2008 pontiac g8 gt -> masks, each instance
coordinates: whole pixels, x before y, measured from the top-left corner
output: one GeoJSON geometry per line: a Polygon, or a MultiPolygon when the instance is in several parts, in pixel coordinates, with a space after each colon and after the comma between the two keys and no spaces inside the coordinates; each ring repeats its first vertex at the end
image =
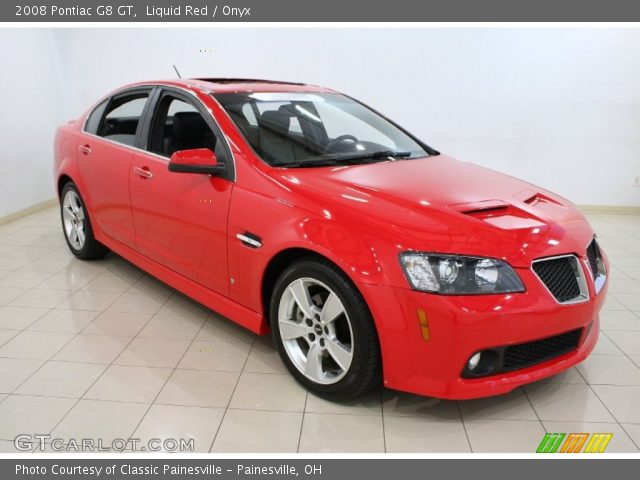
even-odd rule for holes
{"type": "Polygon", "coordinates": [[[598,315],[606,294],[608,262],[584,216],[565,199],[523,181],[443,155],[363,103],[329,89],[302,84],[242,79],[198,79],[141,83],[121,88],[97,102],[84,116],[59,128],[55,140],[55,170],[63,230],[70,250],[80,259],[96,259],[113,251],[169,285],[258,334],[271,332],[280,355],[292,375],[310,390],[328,399],[356,397],[381,382],[389,388],[442,398],[472,398],[504,393],[526,383],[554,375],[582,361],[593,349],[598,337],[598,315]]]}

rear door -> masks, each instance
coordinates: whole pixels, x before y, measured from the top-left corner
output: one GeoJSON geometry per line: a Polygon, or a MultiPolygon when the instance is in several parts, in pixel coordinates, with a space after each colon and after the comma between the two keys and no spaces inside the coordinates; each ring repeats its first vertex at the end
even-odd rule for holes
{"type": "Polygon", "coordinates": [[[93,223],[105,234],[131,248],[135,248],[135,234],[130,203],[129,184],[131,165],[135,149],[139,145],[142,122],[153,88],[137,88],[119,93],[103,102],[90,114],[81,133],[79,142],[78,163],[81,175],[87,191],[82,193],[90,208],[93,223]]]}
{"type": "Polygon", "coordinates": [[[183,92],[174,89],[164,88],[158,90],[153,101],[153,111],[144,129],[142,151],[134,153],[131,168],[131,203],[136,233],[136,241],[139,252],[167,267],[223,295],[228,295],[227,238],[227,219],[233,183],[232,160],[230,151],[222,134],[210,114],[198,100],[183,92]],[[169,173],[168,166],[170,155],[176,151],[195,148],[208,148],[215,152],[219,162],[225,162],[230,170],[220,177],[201,174],[169,173]]]}

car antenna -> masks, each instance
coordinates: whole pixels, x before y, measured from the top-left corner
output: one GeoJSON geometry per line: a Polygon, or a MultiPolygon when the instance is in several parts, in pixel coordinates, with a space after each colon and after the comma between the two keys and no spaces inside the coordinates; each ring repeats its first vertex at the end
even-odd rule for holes
{"type": "Polygon", "coordinates": [[[173,66],[173,68],[178,76],[179,80],[180,79],[182,78],[180,73],[177,68],[175,64],[171,66],[173,66]]]}

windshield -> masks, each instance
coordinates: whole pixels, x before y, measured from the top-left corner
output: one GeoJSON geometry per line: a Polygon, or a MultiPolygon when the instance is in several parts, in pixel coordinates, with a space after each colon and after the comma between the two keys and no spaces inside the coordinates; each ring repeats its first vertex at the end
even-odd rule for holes
{"type": "Polygon", "coordinates": [[[218,94],[214,95],[229,114],[256,152],[270,165],[282,167],[298,167],[349,164],[422,157],[437,153],[420,144],[405,132],[363,105],[343,95],[331,93],[243,92],[218,94]]]}

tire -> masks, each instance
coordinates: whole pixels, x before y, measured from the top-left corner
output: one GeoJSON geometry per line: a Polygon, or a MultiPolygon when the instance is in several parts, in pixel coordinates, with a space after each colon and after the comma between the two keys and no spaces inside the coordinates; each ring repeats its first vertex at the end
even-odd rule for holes
{"type": "Polygon", "coordinates": [[[345,400],[357,397],[380,384],[382,371],[379,342],[374,322],[368,307],[360,293],[347,277],[333,264],[319,259],[309,258],[297,262],[286,269],[275,283],[270,306],[270,320],[273,337],[282,361],[298,382],[317,395],[330,400],[345,400]]]}
{"type": "Polygon", "coordinates": [[[77,188],[74,183],[69,182],[63,187],[60,198],[60,209],[63,232],[67,244],[71,252],[77,257],[84,260],[98,259],[103,257],[109,253],[109,249],[96,240],[94,236],[89,216],[81,196],[77,188]]]}

